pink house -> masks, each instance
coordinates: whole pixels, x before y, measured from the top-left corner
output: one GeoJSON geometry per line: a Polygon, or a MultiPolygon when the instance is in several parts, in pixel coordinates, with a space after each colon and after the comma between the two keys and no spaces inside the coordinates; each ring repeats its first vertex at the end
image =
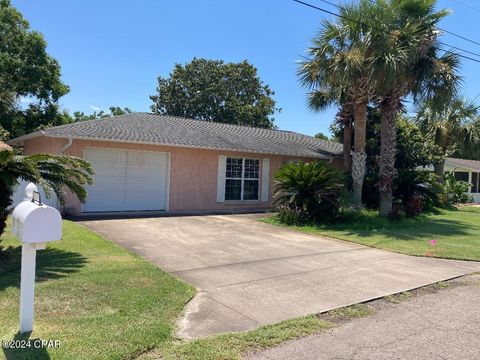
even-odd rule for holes
{"type": "Polygon", "coordinates": [[[66,154],[83,158],[91,162],[95,170],[95,183],[88,188],[88,200],[82,205],[75,196],[67,194],[64,210],[72,214],[96,212],[164,210],[173,212],[192,211],[219,211],[262,210],[270,207],[274,172],[286,161],[319,159],[332,162],[336,167],[341,167],[342,145],[287,131],[262,129],[144,113],[133,113],[125,115],[71,124],[38,131],[9,141],[12,145],[22,145],[25,155],[38,153],[66,154]]]}

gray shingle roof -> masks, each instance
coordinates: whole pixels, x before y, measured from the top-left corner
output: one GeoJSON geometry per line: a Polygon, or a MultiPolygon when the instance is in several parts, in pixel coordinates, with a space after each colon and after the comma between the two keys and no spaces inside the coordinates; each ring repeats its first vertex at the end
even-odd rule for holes
{"type": "MultiPolygon", "coordinates": [[[[50,137],[68,137],[84,139],[119,141],[214,149],[262,153],[295,156],[323,158],[342,155],[342,144],[318,139],[294,132],[265,129],[196,120],[179,117],[158,115],[147,113],[132,113],[125,115],[76,123],[56,127],[48,128],[43,131],[44,135],[50,137]]],[[[19,142],[21,138],[11,140],[12,143],[19,142]]]]}
{"type": "Polygon", "coordinates": [[[457,167],[462,167],[475,171],[480,172],[480,161],[475,160],[471,160],[456,158],[446,158],[446,164],[447,164],[454,167],[459,166],[457,167]]]}

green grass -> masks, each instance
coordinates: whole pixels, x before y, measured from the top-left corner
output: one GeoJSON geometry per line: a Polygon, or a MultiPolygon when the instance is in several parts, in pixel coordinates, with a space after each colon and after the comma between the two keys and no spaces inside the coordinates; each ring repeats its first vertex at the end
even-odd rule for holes
{"type": "Polygon", "coordinates": [[[285,341],[317,333],[331,328],[335,325],[313,315],[286,321],[277,324],[261,327],[253,331],[220,335],[192,341],[173,343],[147,355],[144,359],[159,358],[169,360],[179,359],[186,360],[192,360],[207,359],[212,360],[237,359],[241,359],[245,353],[253,352],[277,345],[285,341]]]}
{"type": "MultiPolygon", "coordinates": [[[[61,346],[57,349],[11,351],[0,349],[0,355],[10,359],[116,359],[134,357],[139,352],[163,345],[173,339],[175,322],[185,305],[195,292],[194,288],[81,226],[65,220],[63,230],[63,240],[48,245],[46,250],[37,251],[37,274],[34,330],[30,339],[60,340],[61,346]]],[[[26,338],[17,334],[19,317],[20,245],[7,228],[0,244],[5,250],[0,260],[0,340],[26,338]]]]}
{"type": "MultiPolygon", "coordinates": [[[[462,207],[457,210],[440,210],[434,214],[429,214],[414,218],[404,218],[394,223],[378,216],[376,212],[364,211],[348,220],[332,224],[328,224],[301,226],[291,226],[296,229],[304,232],[332,237],[378,248],[410,255],[480,261],[480,207],[462,207]],[[433,238],[438,242],[435,247],[429,243],[433,238]]],[[[275,217],[271,216],[261,220],[271,224],[281,225],[275,217]]]]}
{"type": "Polygon", "coordinates": [[[364,317],[372,315],[374,312],[374,310],[366,304],[360,303],[349,306],[333,310],[328,313],[330,317],[339,319],[340,320],[344,320],[355,319],[364,317]]]}

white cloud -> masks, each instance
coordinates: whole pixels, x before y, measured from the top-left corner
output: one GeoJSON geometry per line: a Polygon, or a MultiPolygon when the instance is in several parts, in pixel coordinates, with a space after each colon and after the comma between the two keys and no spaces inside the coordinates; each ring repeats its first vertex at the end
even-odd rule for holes
{"type": "Polygon", "coordinates": [[[89,105],[89,107],[93,110],[97,112],[100,111],[100,108],[94,105],[89,105]]]}

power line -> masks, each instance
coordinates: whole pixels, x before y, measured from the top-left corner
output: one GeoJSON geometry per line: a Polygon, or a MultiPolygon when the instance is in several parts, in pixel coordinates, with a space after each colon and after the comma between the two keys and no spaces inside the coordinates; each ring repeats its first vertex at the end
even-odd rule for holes
{"type": "Polygon", "coordinates": [[[467,50],[451,45],[444,43],[439,41],[439,44],[442,45],[447,46],[459,51],[465,52],[465,53],[479,57],[480,57],[480,54],[467,50]]]}
{"type": "MultiPolygon", "coordinates": [[[[440,30],[450,35],[472,43],[480,46],[480,42],[470,39],[462,35],[457,34],[445,29],[438,27],[436,27],[440,30]]],[[[324,3],[328,4],[337,8],[338,9],[344,9],[343,7],[337,4],[327,0],[318,0],[324,3]]]]}
{"type": "Polygon", "coordinates": [[[475,41],[465,37],[461,35],[456,34],[445,29],[438,27],[438,29],[444,32],[456,37],[472,43],[480,46],[480,42],[475,41]]]}
{"type": "Polygon", "coordinates": [[[460,1],[456,0],[450,0],[465,7],[480,13],[480,10],[468,4],[466,4],[460,1]]]}
{"type": "MultiPolygon", "coordinates": [[[[371,25],[355,20],[345,16],[325,9],[309,3],[305,2],[301,0],[292,0],[292,1],[325,13],[354,22],[361,25],[364,25],[377,30],[382,30],[371,25]]],[[[474,53],[442,42],[443,45],[458,49],[458,50],[475,55],[476,56],[480,57],[480,54],[474,53]]],[[[480,63],[480,60],[476,59],[457,53],[458,56],[472,61],[480,63]]],[[[338,8],[342,8],[337,5],[328,1],[324,0],[319,0],[334,6],[338,8]]],[[[452,51],[442,49],[440,50],[452,53],[452,51]]],[[[439,29],[443,31],[440,27],[439,29]]]]}

